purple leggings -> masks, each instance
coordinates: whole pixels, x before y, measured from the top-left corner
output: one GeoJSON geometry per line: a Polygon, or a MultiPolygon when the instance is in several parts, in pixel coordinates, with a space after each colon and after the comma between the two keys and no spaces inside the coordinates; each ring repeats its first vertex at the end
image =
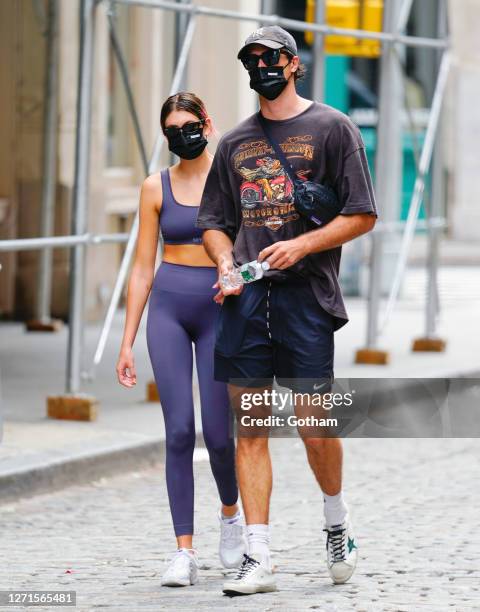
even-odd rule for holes
{"type": "Polygon", "coordinates": [[[211,287],[217,280],[216,268],[187,266],[163,262],[157,270],[150,295],[147,322],[147,345],[164,416],[166,432],[166,478],[171,512],[176,536],[193,534],[194,493],[193,470],[193,454],[195,443],[195,430],[192,385],[192,343],[194,343],[200,395],[203,436],[221,501],[225,506],[237,503],[238,493],[235,471],[234,443],[230,428],[231,418],[227,388],[225,384],[214,380],[213,373],[215,334],[215,322],[221,307],[211,300],[216,291],[211,287]]]}

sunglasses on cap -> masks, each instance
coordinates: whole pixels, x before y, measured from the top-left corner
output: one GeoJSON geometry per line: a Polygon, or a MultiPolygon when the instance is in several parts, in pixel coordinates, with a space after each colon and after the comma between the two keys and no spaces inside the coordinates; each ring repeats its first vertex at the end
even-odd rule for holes
{"type": "Polygon", "coordinates": [[[204,119],[196,122],[186,122],[183,126],[179,127],[174,125],[166,127],[164,131],[165,135],[170,138],[174,138],[180,134],[191,134],[204,127],[205,121],[204,119]]]}
{"type": "Polygon", "coordinates": [[[284,49],[268,49],[259,55],[252,53],[246,53],[242,55],[241,60],[246,70],[252,70],[257,67],[261,58],[266,67],[270,67],[275,65],[279,62],[281,53],[286,54],[289,58],[293,57],[284,49]]]}

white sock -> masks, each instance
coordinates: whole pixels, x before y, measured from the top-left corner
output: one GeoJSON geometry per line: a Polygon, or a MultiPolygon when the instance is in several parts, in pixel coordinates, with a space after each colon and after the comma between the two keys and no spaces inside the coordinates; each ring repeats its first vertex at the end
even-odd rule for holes
{"type": "Polygon", "coordinates": [[[348,510],[346,505],[343,500],[342,491],[337,494],[332,496],[323,493],[324,501],[324,512],[327,527],[342,524],[345,519],[348,510]]]}
{"type": "Polygon", "coordinates": [[[222,521],[224,521],[229,524],[235,523],[235,522],[239,521],[242,515],[240,509],[238,509],[236,513],[234,515],[228,516],[224,515],[222,510],[221,515],[222,521]]]}
{"type": "Polygon", "coordinates": [[[248,553],[267,565],[270,566],[269,535],[269,524],[249,524],[247,527],[248,553]]]}

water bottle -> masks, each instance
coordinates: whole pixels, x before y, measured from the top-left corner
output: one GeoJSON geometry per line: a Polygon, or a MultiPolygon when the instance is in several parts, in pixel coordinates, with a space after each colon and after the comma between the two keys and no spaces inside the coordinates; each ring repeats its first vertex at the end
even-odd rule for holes
{"type": "Polygon", "coordinates": [[[226,289],[232,289],[240,287],[243,284],[249,283],[260,279],[264,276],[264,272],[270,268],[270,265],[267,261],[259,262],[255,259],[254,261],[246,263],[240,266],[234,266],[232,270],[228,274],[223,276],[221,280],[221,286],[226,289]]]}

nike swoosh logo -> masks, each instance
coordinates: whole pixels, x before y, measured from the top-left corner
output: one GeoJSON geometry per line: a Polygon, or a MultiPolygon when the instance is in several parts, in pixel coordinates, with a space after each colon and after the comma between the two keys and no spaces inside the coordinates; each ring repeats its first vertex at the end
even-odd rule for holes
{"type": "Polygon", "coordinates": [[[314,390],[318,390],[325,386],[326,384],[327,383],[324,383],[320,384],[314,384],[313,387],[314,390]]]}

